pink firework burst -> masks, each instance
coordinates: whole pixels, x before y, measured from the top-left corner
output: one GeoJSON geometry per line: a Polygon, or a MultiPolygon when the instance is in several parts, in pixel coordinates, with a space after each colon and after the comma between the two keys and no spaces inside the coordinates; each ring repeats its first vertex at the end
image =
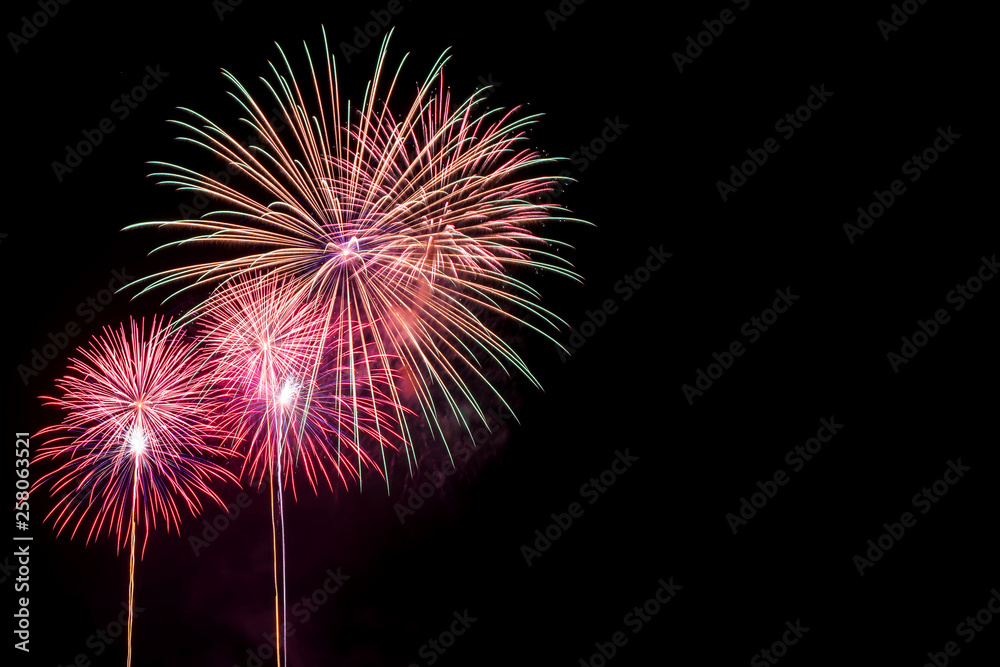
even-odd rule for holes
{"type": "MultiPolygon", "coordinates": [[[[369,442],[385,455],[385,447],[395,449],[400,436],[391,426],[391,416],[398,412],[369,372],[339,365],[340,357],[329,353],[340,345],[325,346],[328,330],[315,301],[302,300],[302,293],[279,280],[266,280],[252,273],[228,283],[214,293],[202,307],[200,321],[203,343],[210,354],[213,382],[219,394],[220,426],[246,455],[243,472],[259,485],[267,478],[270,484],[274,558],[275,628],[279,666],[286,648],[282,628],[287,628],[283,486],[290,484],[295,497],[295,469],[301,470],[315,493],[321,479],[332,489],[333,483],[329,469],[346,484],[350,478],[361,480],[363,470],[375,463],[364,446],[369,442]],[[332,361],[317,364],[326,357],[332,361]]],[[[337,340],[354,341],[351,332],[338,333],[337,340]]]]}
{"type": "MultiPolygon", "coordinates": [[[[555,161],[526,146],[526,130],[537,118],[514,110],[484,109],[485,89],[463,100],[453,99],[442,77],[446,56],[440,57],[413,96],[399,105],[399,70],[391,77],[384,72],[387,37],[372,81],[359,106],[342,105],[334,60],[324,39],[324,67],[315,67],[307,48],[308,76],[300,86],[283,52],[284,69],[272,65],[273,80],[265,81],[272,102],[260,103],[228,72],[247,122],[260,137],[260,147],[247,148],[220,126],[192,111],[193,124],[179,123],[187,140],[240,172],[234,180],[158,162],[160,182],[204,194],[219,206],[199,219],[141,223],[130,227],[156,226],[181,230],[186,237],[167,246],[196,243],[216,246],[231,254],[225,261],[182,266],[146,278],[144,291],[165,285],[209,286],[261,271],[317,304],[324,329],[310,375],[316,378],[327,344],[337,338],[340,367],[374,369],[373,375],[405,375],[407,382],[386,385],[392,404],[400,406],[411,396],[432,431],[444,438],[440,417],[449,414],[471,434],[462,405],[467,402],[486,424],[470,383],[480,384],[499,397],[482,370],[487,363],[518,372],[538,384],[518,354],[492,326],[503,318],[537,331],[561,348],[548,332],[563,322],[539,305],[540,295],[523,278],[540,271],[579,279],[558,251],[566,245],[539,233],[546,222],[571,220],[560,207],[541,202],[560,178],[541,175],[555,161]],[[277,104],[282,129],[263,111],[277,104]]],[[[395,415],[407,445],[411,443],[404,412],[395,415]]],[[[408,464],[416,460],[407,446],[408,464]]]]}
{"type": "Polygon", "coordinates": [[[392,420],[397,411],[385,389],[390,379],[381,380],[364,370],[340,365],[335,345],[323,345],[327,332],[316,302],[305,300],[287,284],[252,275],[221,287],[203,306],[200,320],[201,340],[209,356],[210,371],[221,412],[219,427],[245,455],[243,471],[253,483],[262,484],[266,475],[280,471],[282,485],[289,485],[296,494],[295,469],[300,470],[315,493],[320,482],[332,488],[334,476],[346,485],[375,463],[370,451],[396,450],[401,437],[392,420]],[[317,366],[317,357],[330,360],[317,366]]]}
{"type": "Polygon", "coordinates": [[[145,535],[161,521],[179,531],[183,506],[194,516],[201,512],[203,496],[224,505],[210,486],[213,481],[236,481],[235,476],[211,459],[232,454],[209,440],[216,434],[205,392],[202,356],[178,335],[169,332],[169,323],[154,319],[148,334],[144,333],[145,323],[130,322],[128,328],[106,328],[70,360],[67,374],[55,382],[62,395],[42,398],[65,413],[60,423],[42,429],[39,434],[48,438],[38,451],[36,462],[50,459],[62,464],[38,480],[39,485],[48,484],[55,503],[46,518],[54,521],[58,533],[71,528],[71,537],[83,528],[88,543],[104,531],[115,536],[119,549],[128,539],[130,517],[145,527],[145,535]]]}
{"type": "Polygon", "coordinates": [[[212,461],[211,457],[229,455],[226,449],[207,442],[215,433],[205,390],[202,355],[163,322],[154,319],[147,335],[143,324],[130,320],[129,330],[107,328],[71,359],[67,374],[56,382],[62,395],[42,398],[65,413],[60,423],[43,429],[39,434],[48,438],[37,454],[35,463],[51,460],[61,465],[37,480],[39,486],[49,485],[56,502],[45,518],[53,520],[59,534],[71,527],[71,537],[85,528],[87,543],[105,531],[116,536],[116,549],[130,542],[128,649],[127,664],[131,664],[136,535],[139,524],[144,528],[143,551],[151,528],[155,528],[158,520],[179,531],[183,506],[196,516],[202,509],[202,496],[225,506],[209,485],[216,481],[237,481],[234,475],[212,461]]]}

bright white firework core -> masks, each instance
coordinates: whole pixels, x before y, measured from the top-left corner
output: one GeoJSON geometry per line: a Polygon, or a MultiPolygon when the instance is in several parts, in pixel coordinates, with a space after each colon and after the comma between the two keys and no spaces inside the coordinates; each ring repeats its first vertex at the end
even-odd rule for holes
{"type": "Polygon", "coordinates": [[[141,426],[135,426],[132,430],[128,437],[128,441],[132,454],[137,455],[143,454],[146,448],[146,439],[141,426]]]}
{"type": "Polygon", "coordinates": [[[346,258],[353,254],[357,253],[359,249],[359,242],[356,236],[352,236],[350,240],[342,246],[342,256],[346,258]]]}
{"type": "Polygon", "coordinates": [[[298,387],[292,380],[286,380],[278,396],[278,401],[280,405],[285,406],[290,405],[294,397],[298,387]]]}

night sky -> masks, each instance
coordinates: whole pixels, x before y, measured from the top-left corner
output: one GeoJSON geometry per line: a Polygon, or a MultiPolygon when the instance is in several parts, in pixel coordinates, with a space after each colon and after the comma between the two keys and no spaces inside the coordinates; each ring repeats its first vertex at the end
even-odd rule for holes
{"type": "MultiPolygon", "coordinates": [[[[445,80],[459,98],[491,82],[490,105],[544,114],[528,135],[534,149],[568,159],[551,169],[575,180],[555,200],[594,226],[548,223],[544,232],[567,243],[583,285],[550,274],[522,276],[543,293],[542,305],[571,324],[555,333],[570,356],[530,329],[495,323],[545,388],[489,370],[517,417],[483,394],[494,431],[477,449],[461,449],[456,473],[441,477],[443,449],[427,446],[415,481],[394,465],[391,494],[377,477],[363,487],[302,494],[288,509],[289,665],[688,665],[994,664],[1000,652],[1000,570],[997,566],[997,317],[1000,288],[995,198],[994,72],[984,67],[993,28],[979,10],[940,3],[767,3],[751,0],[630,5],[598,0],[535,3],[222,1],[169,5],[16,0],[5,7],[7,183],[0,243],[5,289],[7,489],[13,494],[17,432],[35,433],[60,416],[42,405],[76,345],[132,316],[179,315],[194,301],[114,291],[126,280],[213,255],[195,251],[146,255],[169,236],[151,230],[121,232],[133,222],[177,219],[193,195],[154,184],[149,160],[203,165],[201,153],[174,140],[184,106],[236,131],[240,112],[220,71],[225,67],[257,94],[281,43],[297,72],[304,72],[303,40],[320,55],[323,25],[338,61],[342,99],[359,102],[390,23],[389,64],[409,53],[396,101],[405,102],[444,48],[452,49],[445,80]]],[[[137,568],[134,665],[275,665],[267,638],[273,629],[269,495],[231,485],[217,491],[232,507],[185,519],[179,534],[155,531],[137,568]]],[[[107,539],[86,545],[41,521],[51,502],[44,490],[31,498],[29,530],[10,528],[0,570],[10,645],[19,596],[30,596],[30,654],[11,649],[15,665],[123,665],[126,647],[117,622],[128,594],[128,554],[107,539]],[[16,549],[30,543],[30,592],[16,593],[16,549]]]]}

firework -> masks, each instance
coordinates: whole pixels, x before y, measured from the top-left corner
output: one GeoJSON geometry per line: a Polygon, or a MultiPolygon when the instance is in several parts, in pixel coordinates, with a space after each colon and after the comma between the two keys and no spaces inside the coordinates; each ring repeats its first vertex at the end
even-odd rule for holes
{"type": "Polygon", "coordinates": [[[245,451],[243,474],[259,486],[268,472],[283,467],[281,481],[296,493],[294,468],[301,469],[314,493],[321,482],[333,489],[333,476],[346,485],[353,479],[360,483],[362,471],[375,463],[367,448],[396,450],[401,437],[390,419],[399,409],[391,403],[385,389],[393,380],[388,376],[378,383],[374,376],[338,366],[333,344],[323,346],[324,324],[315,302],[305,301],[286,284],[252,276],[220,288],[203,306],[200,321],[200,340],[208,356],[208,367],[220,411],[219,426],[235,446],[245,451]],[[325,346],[329,363],[314,366],[325,346]]]}
{"type": "Polygon", "coordinates": [[[50,459],[61,465],[39,479],[38,485],[49,485],[55,503],[45,519],[54,521],[58,534],[71,529],[71,537],[85,529],[87,544],[104,532],[115,537],[117,550],[130,542],[128,661],[131,665],[132,616],[137,529],[144,528],[143,551],[157,520],[179,531],[183,506],[194,516],[202,511],[202,496],[225,506],[209,485],[216,481],[235,481],[236,477],[209,459],[226,451],[205,441],[214,433],[204,389],[200,381],[201,356],[177,335],[168,332],[169,324],[154,319],[148,336],[144,333],[145,325],[130,321],[129,330],[106,328],[70,361],[67,374],[56,382],[62,396],[42,398],[64,412],[62,421],[39,432],[48,438],[37,454],[37,462],[50,459]]]}
{"type": "Polygon", "coordinates": [[[202,343],[209,354],[209,367],[221,414],[219,425],[236,446],[245,452],[243,472],[258,486],[268,478],[271,496],[278,665],[284,650],[282,627],[287,627],[285,593],[284,486],[290,485],[295,495],[295,468],[301,469],[314,492],[322,480],[332,489],[334,476],[346,485],[352,477],[360,482],[363,469],[376,466],[365,446],[395,449],[400,435],[390,427],[395,408],[372,378],[336,366],[337,357],[332,355],[333,365],[313,363],[323,355],[324,323],[314,302],[305,301],[283,282],[266,280],[256,274],[226,284],[210,297],[202,309],[200,321],[202,343]]]}
{"type": "MultiPolygon", "coordinates": [[[[192,111],[193,123],[178,122],[186,134],[182,139],[204,149],[238,173],[231,183],[176,165],[157,162],[159,182],[206,195],[219,206],[201,219],[142,223],[129,227],[159,226],[181,230],[186,238],[161,247],[192,243],[220,246],[230,253],[226,261],[185,266],[143,278],[144,291],[171,284],[183,289],[208,286],[262,271],[303,300],[317,303],[323,328],[309,374],[314,380],[331,346],[344,372],[398,378],[385,388],[406,444],[408,465],[415,461],[403,405],[411,399],[433,432],[445,439],[438,415],[449,414],[471,434],[461,403],[466,401],[486,424],[469,383],[481,383],[503,400],[482,373],[483,363],[495,363],[535,380],[516,352],[488,324],[495,314],[529,327],[560,346],[546,331],[563,323],[537,303],[539,296],[519,275],[543,271],[578,279],[558,252],[561,243],[537,234],[544,222],[567,219],[559,207],[541,203],[559,178],[530,175],[554,161],[525,146],[525,131],[538,116],[520,116],[520,110],[485,110],[480,102],[490,92],[484,88],[463,101],[454,101],[442,78],[447,52],[438,59],[410,102],[397,109],[398,68],[386,86],[384,70],[387,38],[360,109],[342,111],[334,57],[324,55],[319,74],[306,47],[310,76],[301,87],[282,51],[283,70],[271,64],[273,79],[265,82],[280,114],[280,128],[240,83],[226,71],[248,123],[260,137],[260,146],[247,149],[217,124],[192,111]]],[[[363,394],[354,387],[347,395],[358,402],[363,394]]],[[[370,406],[381,399],[371,392],[365,397],[370,406]]],[[[357,402],[351,412],[365,412],[357,402]]]]}

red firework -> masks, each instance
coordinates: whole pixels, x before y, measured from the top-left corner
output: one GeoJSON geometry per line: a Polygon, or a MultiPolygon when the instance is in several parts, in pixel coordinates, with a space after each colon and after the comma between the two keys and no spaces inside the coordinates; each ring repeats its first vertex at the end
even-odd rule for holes
{"type": "Polygon", "coordinates": [[[127,542],[129,515],[144,526],[146,539],[159,520],[179,530],[183,505],[195,516],[202,510],[201,495],[224,505],[209,485],[214,480],[237,481],[231,473],[211,461],[211,457],[229,454],[224,448],[207,443],[215,431],[201,378],[202,356],[180,337],[168,332],[169,324],[154,319],[148,336],[144,335],[144,325],[133,321],[117,330],[107,327],[69,361],[67,374],[55,382],[62,396],[41,398],[64,412],[62,422],[42,429],[38,436],[50,436],[37,453],[36,462],[52,459],[62,464],[38,480],[39,485],[49,484],[55,504],[45,519],[53,519],[58,533],[71,527],[71,537],[84,528],[87,544],[105,530],[115,535],[118,548],[127,542]]]}
{"type": "MultiPolygon", "coordinates": [[[[545,223],[571,221],[560,206],[544,203],[564,176],[543,176],[555,160],[529,147],[526,131],[539,116],[488,108],[482,103],[489,91],[479,90],[466,99],[453,98],[442,76],[448,56],[441,55],[412,97],[400,102],[401,71],[388,68],[385,38],[371,82],[359,104],[343,103],[334,59],[324,36],[322,60],[315,63],[306,48],[307,76],[299,81],[282,51],[283,67],[272,65],[273,80],[267,83],[269,104],[259,101],[228,72],[245,117],[261,141],[250,149],[216,123],[191,110],[191,123],[180,122],[184,141],[205,150],[242,175],[238,181],[168,163],[157,163],[160,182],[205,195],[217,207],[196,219],[144,222],[128,228],[165,227],[183,232],[184,237],[162,247],[202,244],[224,248],[228,259],[180,266],[141,279],[146,288],[214,286],[257,272],[285,282],[323,306],[326,331],[360,335],[366,344],[341,347],[342,366],[376,368],[384,376],[403,368],[407,381],[386,386],[395,404],[414,404],[431,430],[444,440],[443,416],[449,416],[473,433],[461,405],[467,402],[485,425],[486,417],[476,400],[476,384],[503,400],[483,370],[488,364],[519,373],[539,385],[517,352],[493,325],[504,318],[534,330],[562,348],[549,332],[566,324],[540,304],[540,295],[524,278],[541,271],[580,280],[560,252],[566,245],[542,234],[545,223]],[[280,110],[275,121],[264,111],[274,103],[280,110]]],[[[412,471],[416,460],[411,437],[404,448],[412,471]]],[[[401,409],[392,418],[407,433],[407,417],[401,409]]]]}
{"type": "MultiPolygon", "coordinates": [[[[338,364],[342,357],[323,353],[330,332],[316,301],[303,301],[301,293],[280,280],[264,280],[264,276],[251,274],[217,290],[203,305],[202,339],[211,356],[213,383],[219,393],[221,413],[219,425],[245,454],[243,471],[253,483],[262,484],[267,477],[271,491],[275,600],[275,630],[278,665],[285,650],[281,627],[287,627],[283,487],[290,484],[295,497],[295,468],[302,470],[315,493],[321,479],[332,489],[333,484],[329,469],[346,484],[351,477],[360,480],[364,469],[375,464],[362,443],[362,437],[374,443],[383,454],[386,446],[395,449],[400,434],[390,427],[390,416],[399,411],[367,369],[338,364]],[[331,356],[330,364],[315,362],[331,356]]],[[[352,342],[356,338],[352,331],[338,332],[338,340],[352,342]]]]}
{"type": "Polygon", "coordinates": [[[315,302],[305,301],[284,283],[255,276],[225,286],[207,301],[201,321],[201,338],[210,357],[211,375],[221,409],[218,426],[245,455],[243,471],[254,484],[262,484],[267,474],[279,472],[283,483],[296,492],[294,469],[300,470],[315,493],[321,481],[332,489],[334,476],[346,484],[352,479],[360,480],[362,471],[374,463],[366,447],[397,449],[401,438],[391,419],[397,409],[383,389],[387,383],[375,381],[366,370],[342,366],[323,340],[330,335],[315,302]],[[317,368],[316,359],[326,346],[328,362],[317,368]]]}
{"type": "Polygon", "coordinates": [[[148,336],[144,335],[145,325],[130,320],[129,330],[107,328],[70,360],[68,373],[56,382],[62,397],[43,397],[47,403],[64,411],[62,422],[39,431],[39,436],[51,436],[37,453],[36,461],[62,461],[57,469],[39,478],[38,485],[49,484],[56,503],[44,519],[54,519],[58,534],[72,526],[71,538],[84,526],[87,531],[87,544],[104,530],[116,536],[116,549],[130,541],[129,617],[127,635],[127,664],[131,665],[136,533],[140,521],[144,529],[143,549],[158,519],[178,530],[183,505],[195,516],[202,510],[201,495],[225,506],[208,484],[220,480],[237,481],[234,475],[207,458],[229,452],[205,441],[214,434],[203,378],[203,357],[177,334],[169,332],[169,322],[153,320],[148,336]]]}

